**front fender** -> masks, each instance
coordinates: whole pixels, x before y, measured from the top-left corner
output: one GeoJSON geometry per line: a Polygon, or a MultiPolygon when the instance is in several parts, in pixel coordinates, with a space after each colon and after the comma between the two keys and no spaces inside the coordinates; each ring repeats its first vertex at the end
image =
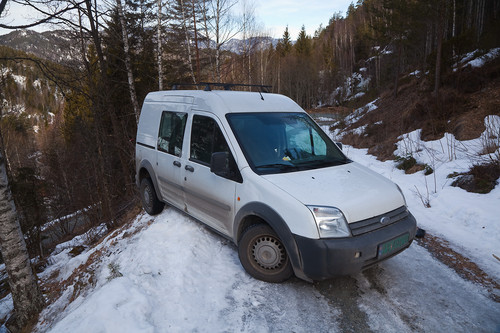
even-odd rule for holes
{"type": "Polygon", "coordinates": [[[257,216],[266,222],[275,231],[285,247],[286,250],[291,262],[295,275],[300,278],[308,281],[312,281],[303,274],[303,264],[301,256],[294,238],[287,224],[280,214],[268,205],[258,202],[250,202],[241,208],[236,215],[233,233],[233,238],[236,244],[238,244],[241,233],[245,230],[240,230],[247,227],[243,223],[246,217],[251,216],[257,216]]]}

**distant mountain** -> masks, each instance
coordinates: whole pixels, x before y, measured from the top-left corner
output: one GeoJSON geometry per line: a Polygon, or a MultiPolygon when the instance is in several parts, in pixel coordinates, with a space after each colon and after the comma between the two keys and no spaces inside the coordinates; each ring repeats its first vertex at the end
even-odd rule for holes
{"type": "MultiPolygon", "coordinates": [[[[40,58],[47,59],[59,63],[67,63],[76,58],[79,51],[69,31],[61,30],[48,31],[39,33],[31,30],[23,29],[14,31],[4,35],[0,35],[0,44],[15,49],[30,53],[40,58]]],[[[239,54],[243,53],[245,47],[256,48],[262,47],[267,48],[271,43],[275,48],[279,39],[268,37],[252,37],[245,41],[243,40],[234,38],[225,43],[222,47],[223,50],[239,54]]],[[[211,42],[211,46],[215,48],[215,42],[211,42]]]]}
{"type": "MultiPolygon", "coordinates": [[[[251,48],[262,48],[260,47],[267,48],[271,43],[275,48],[280,39],[269,37],[252,37],[246,40],[237,39],[235,38],[230,40],[223,45],[222,50],[229,51],[234,53],[239,54],[243,53],[245,46],[251,48]]],[[[213,47],[215,47],[215,43],[213,41],[213,47]]]]}
{"type": "Polygon", "coordinates": [[[24,29],[13,31],[5,35],[0,35],[0,45],[8,46],[8,47],[30,53],[40,58],[47,59],[59,63],[68,63],[75,59],[77,50],[71,38],[71,33],[67,31],[61,30],[48,31],[39,33],[31,30],[24,29]]]}

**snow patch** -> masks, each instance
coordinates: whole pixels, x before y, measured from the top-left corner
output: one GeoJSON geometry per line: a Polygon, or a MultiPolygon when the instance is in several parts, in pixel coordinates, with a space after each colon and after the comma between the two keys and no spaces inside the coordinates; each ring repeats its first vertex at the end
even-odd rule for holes
{"type": "Polygon", "coordinates": [[[15,74],[11,74],[11,75],[16,83],[17,84],[23,87],[27,86],[26,85],[27,78],[24,76],[15,74]]]}
{"type": "Polygon", "coordinates": [[[375,104],[378,100],[378,98],[373,101],[360,108],[356,109],[356,110],[345,118],[345,121],[346,125],[350,125],[357,122],[358,121],[365,115],[370,112],[378,108],[376,104],[375,104]]]}
{"type": "Polygon", "coordinates": [[[458,63],[453,66],[455,68],[452,70],[456,71],[459,65],[463,67],[470,66],[473,68],[477,68],[483,66],[488,62],[500,56],[500,48],[495,48],[490,50],[481,56],[476,56],[481,51],[477,50],[468,53],[462,57],[458,63]]]}

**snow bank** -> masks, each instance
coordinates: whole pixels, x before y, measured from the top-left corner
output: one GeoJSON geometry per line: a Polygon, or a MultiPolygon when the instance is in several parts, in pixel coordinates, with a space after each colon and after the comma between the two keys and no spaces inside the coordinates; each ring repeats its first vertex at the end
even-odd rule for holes
{"type": "Polygon", "coordinates": [[[367,89],[371,80],[371,77],[367,75],[367,71],[366,68],[361,68],[359,72],[355,72],[350,76],[345,78],[343,86],[339,87],[330,95],[328,103],[331,104],[335,104],[335,101],[340,102],[346,101],[358,98],[364,96],[367,89]]]}
{"type": "MultiPolygon", "coordinates": [[[[404,156],[412,155],[419,163],[426,164],[433,168],[434,173],[425,176],[423,171],[407,175],[401,170],[397,169],[395,161],[380,162],[373,156],[367,154],[367,149],[356,149],[344,144],[344,152],[352,159],[378,172],[397,183],[403,190],[410,210],[416,217],[418,225],[432,234],[448,240],[454,250],[470,258],[486,272],[500,281],[500,263],[492,255],[500,256],[500,244],[499,240],[500,230],[500,184],[488,194],[469,193],[462,189],[450,186],[454,179],[447,176],[453,173],[467,172],[473,164],[500,159],[500,116],[487,116],[485,120],[486,129],[479,138],[466,141],[459,141],[452,134],[446,133],[441,139],[432,141],[422,141],[418,130],[400,136],[395,155],[404,156]],[[484,153],[485,146],[496,147],[496,150],[484,153]],[[431,207],[427,209],[422,202],[428,202],[431,207]]],[[[339,139],[339,133],[329,133],[335,141],[339,139]]],[[[326,125],[323,129],[328,132],[326,125]]]]}
{"type": "MultiPolygon", "coordinates": [[[[163,213],[155,218],[153,224],[150,216],[142,215],[137,218],[133,226],[118,236],[110,237],[97,248],[88,252],[106,251],[99,259],[103,261],[95,268],[93,279],[95,286],[81,293],[80,297],[67,305],[77,285],[71,286],[59,300],[44,311],[37,330],[57,332],[188,332],[192,331],[221,332],[241,331],[250,332],[287,331],[303,332],[320,331],[325,327],[330,327],[332,331],[337,331],[335,322],[330,319],[337,313],[313,286],[302,282],[299,287],[293,283],[271,284],[256,280],[247,275],[241,266],[234,246],[206,229],[185,215],[168,207],[163,213]],[[134,229],[142,231],[130,236],[134,229]]],[[[90,254],[83,254],[66,262],[72,268],[75,260],[84,263],[90,254]]]]}
{"type": "Polygon", "coordinates": [[[474,68],[482,67],[487,62],[500,56],[500,48],[495,48],[490,50],[481,56],[476,56],[480,51],[478,50],[468,53],[463,57],[462,57],[458,63],[453,66],[455,72],[459,65],[463,67],[470,66],[474,68]]]}
{"type": "Polygon", "coordinates": [[[348,126],[358,121],[364,116],[368,113],[378,108],[376,104],[375,104],[378,100],[378,98],[373,101],[360,108],[357,109],[352,113],[345,118],[345,124],[348,126]]]}

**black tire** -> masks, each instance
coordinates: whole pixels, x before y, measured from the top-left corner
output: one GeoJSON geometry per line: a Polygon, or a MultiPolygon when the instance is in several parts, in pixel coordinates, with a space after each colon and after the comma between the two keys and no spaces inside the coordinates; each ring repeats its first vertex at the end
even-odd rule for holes
{"type": "Polygon", "coordinates": [[[290,278],[293,274],[293,270],[286,250],[276,233],[267,224],[255,224],[245,229],[238,244],[238,252],[241,264],[250,275],[255,278],[263,281],[275,283],[282,282],[290,278]]]}
{"type": "Polygon", "coordinates": [[[158,198],[155,191],[154,187],[150,178],[143,178],[140,185],[140,195],[143,207],[149,215],[156,215],[162,212],[164,205],[158,198]]]}

